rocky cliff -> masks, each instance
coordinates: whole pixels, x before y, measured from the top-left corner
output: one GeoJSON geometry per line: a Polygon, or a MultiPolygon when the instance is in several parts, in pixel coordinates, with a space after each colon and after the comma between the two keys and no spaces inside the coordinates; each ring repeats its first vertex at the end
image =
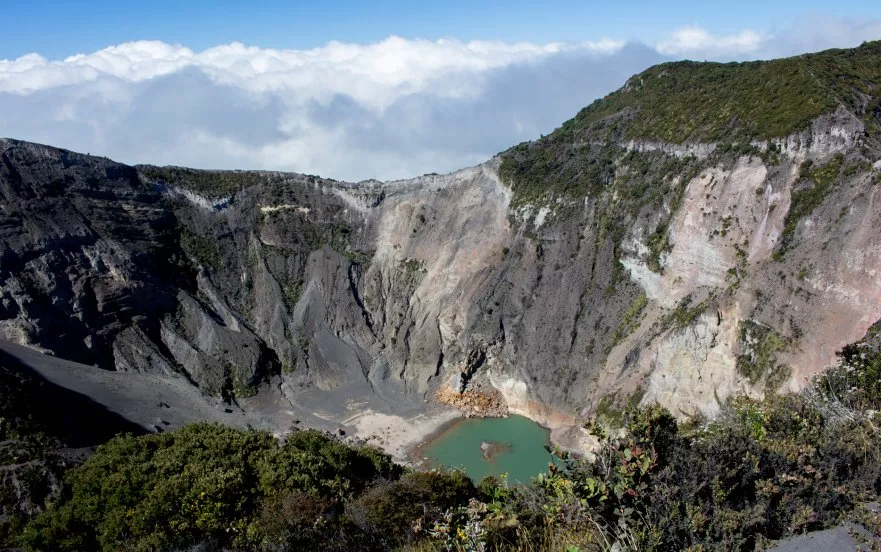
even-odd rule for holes
{"type": "Polygon", "coordinates": [[[208,394],[243,401],[270,388],[321,418],[345,408],[414,407],[468,388],[498,392],[508,408],[559,428],[595,412],[612,421],[626,402],[657,401],[683,416],[712,412],[733,392],[759,394],[797,385],[832,362],[836,349],[860,338],[881,315],[881,74],[881,43],[853,49],[751,64],[668,64],[650,69],[541,140],[517,146],[477,167],[404,181],[347,183],[298,174],[124,166],[109,160],[12,140],[0,140],[0,337],[110,370],[163,374],[184,379],[208,394]]]}

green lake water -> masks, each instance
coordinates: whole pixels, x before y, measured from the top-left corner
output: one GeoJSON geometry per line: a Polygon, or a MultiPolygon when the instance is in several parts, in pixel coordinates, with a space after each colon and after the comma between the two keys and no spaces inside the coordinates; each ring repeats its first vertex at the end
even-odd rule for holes
{"type": "Polygon", "coordinates": [[[457,422],[423,447],[423,455],[428,458],[432,466],[442,466],[462,468],[472,480],[476,482],[489,475],[499,476],[507,472],[510,483],[520,482],[525,483],[540,473],[545,472],[552,457],[543,447],[549,444],[549,431],[525,417],[513,415],[506,418],[471,418],[457,422]],[[481,446],[484,442],[496,443],[502,447],[489,459],[485,459],[481,446]]]}

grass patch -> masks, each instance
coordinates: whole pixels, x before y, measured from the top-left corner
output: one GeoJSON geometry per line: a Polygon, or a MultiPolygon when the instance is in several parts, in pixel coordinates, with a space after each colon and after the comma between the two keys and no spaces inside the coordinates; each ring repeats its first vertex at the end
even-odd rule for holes
{"type": "Polygon", "coordinates": [[[632,302],[624,313],[618,326],[613,334],[609,350],[615,346],[638,327],[641,313],[648,304],[648,299],[646,293],[642,292],[632,302]]]}
{"type": "Polygon", "coordinates": [[[660,140],[675,143],[697,140],[706,141],[748,141],[753,138],[779,138],[806,129],[814,119],[843,105],[864,115],[871,126],[878,127],[870,109],[872,101],[877,102],[877,90],[881,80],[881,42],[871,42],[854,49],[828,51],[777,60],[740,63],[673,62],[655,66],[629,79],[623,88],[593,103],[561,128],[565,131],[582,131],[614,115],[629,113],[631,118],[625,124],[624,138],[660,140]]]}
{"type": "Polygon", "coordinates": [[[149,181],[162,182],[168,185],[187,189],[209,199],[219,199],[233,195],[237,192],[247,188],[261,184],[281,182],[284,177],[279,174],[256,171],[220,170],[202,170],[171,166],[162,167],[147,165],[137,165],[137,169],[142,176],[149,181]]]}
{"type": "Polygon", "coordinates": [[[217,248],[215,241],[204,237],[197,234],[185,227],[181,227],[180,242],[181,247],[190,258],[195,260],[201,265],[215,269],[219,268],[222,263],[222,258],[217,248]]]}
{"type": "Polygon", "coordinates": [[[646,266],[655,273],[662,274],[663,270],[661,263],[661,256],[665,253],[669,253],[672,249],[669,239],[668,229],[669,225],[669,219],[659,224],[656,229],[649,237],[646,244],[649,250],[649,254],[646,260],[646,266]]]}
{"type": "Polygon", "coordinates": [[[292,312],[303,293],[303,283],[292,279],[287,279],[282,286],[282,289],[286,306],[289,312],[292,312]]]}
{"type": "Polygon", "coordinates": [[[636,410],[645,394],[644,387],[638,387],[622,401],[617,394],[607,395],[602,398],[596,408],[594,414],[596,421],[601,423],[603,427],[613,429],[618,429],[624,426],[626,422],[628,413],[636,410]]]}
{"type": "Polygon", "coordinates": [[[405,273],[411,278],[425,273],[428,271],[424,266],[424,261],[417,259],[406,259],[401,262],[401,266],[405,273]]]}
{"type": "Polygon", "coordinates": [[[782,255],[790,246],[799,222],[810,214],[821,205],[831,191],[840,174],[844,159],[843,155],[839,153],[830,161],[824,165],[816,166],[809,161],[802,166],[800,176],[801,185],[792,194],[790,207],[785,219],[781,240],[780,254],[782,255]]]}
{"type": "Polygon", "coordinates": [[[708,301],[703,301],[695,306],[691,306],[692,299],[691,296],[687,296],[680,302],[674,310],[665,316],[663,326],[677,330],[690,326],[697,318],[707,310],[708,305],[708,301]]]}
{"type": "Polygon", "coordinates": [[[776,363],[776,353],[786,350],[789,345],[789,341],[769,327],[747,319],[740,324],[740,340],[744,351],[737,359],[736,366],[738,373],[747,378],[751,385],[755,385],[764,380],[768,391],[776,390],[791,375],[791,370],[787,365],[776,363]]]}

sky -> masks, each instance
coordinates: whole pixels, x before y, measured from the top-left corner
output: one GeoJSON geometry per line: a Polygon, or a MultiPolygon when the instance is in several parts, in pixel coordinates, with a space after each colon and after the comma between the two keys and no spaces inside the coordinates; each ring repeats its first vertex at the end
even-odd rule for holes
{"type": "Polygon", "coordinates": [[[881,0],[700,2],[696,1],[468,1],[420,2],[391,0],[302,2],[262,1],[31,0],[3,3],[0,42],[0,136],[37,141],[133,163],[177,164],[206,168],[247,168],[289,170],[348,180],[401,178],[473,165],[514,144],[549,132],[593,100],[619,87],[632,75],[655,63],[682,58],[725,61],[773,58],[881,39],[881,0]]]}

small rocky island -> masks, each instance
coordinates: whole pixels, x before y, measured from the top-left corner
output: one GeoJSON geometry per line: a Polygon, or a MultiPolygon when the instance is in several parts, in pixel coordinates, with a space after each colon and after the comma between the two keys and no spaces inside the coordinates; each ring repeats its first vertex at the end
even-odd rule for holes
{"type": "Polygon", "coordinates": [[[484,460],[490,461],[498,454],[510,450],[511,446],[510,444],[490,441],[483,441],[480,446],[484,460]]]}

